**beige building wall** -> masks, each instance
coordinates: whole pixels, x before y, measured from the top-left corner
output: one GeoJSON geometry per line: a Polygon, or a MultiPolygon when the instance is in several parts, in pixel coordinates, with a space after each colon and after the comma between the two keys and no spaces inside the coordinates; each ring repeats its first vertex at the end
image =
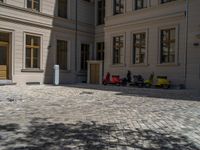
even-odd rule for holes
{"type": "Polygon", "coordinates": [[[0,32],[10,32],[10,72],[9,76],[12,81],[19,84],[29,82],[52,83],[53,79],[53,65],[56,64],[56,56],[57,40],[66,40],[68,43],[68,70],[60,72],[61,83],[70,83],[86,81],[87,78],[86,71],[81,71],[80,67],[81,59],[81,43],[90,45],[90,60],[96,59],[96,43],[101,42],[105,43],[104,76],[108,71],[112,74],[116,74],[125,77],[128,70],[135,74],[142,74],[146,80],[153,71],[156,76],[161,75],[168,76],[174,85],[186,84],[188,88],[194,89],[200,89],[200,46],[198,45],[200,42],[199,36],[200,32],[200,23],[198,19],[200,6],[199,0],[189,0],[188,33],[187,37],[187,18],[185,14],[186,8],[186,0],[179,0],[172,2],[161,4],[159,0],[148,0],[147,8],[135,11],[134,0],[125,0],[124,7],[124,13],[119,15],[113,15],[113,0],[105,0],[106,4],[105,25],[97,25],[97,0],[89,2],[82,0],[78,0],[77,8],[78,12],[77,23],[77,42],[75,41],[76,37],[76,0],[68,0],[68,18],[64,19],[57,16],[57,0],[41,0],[40,12],[33,11],[26,8],[26,0],[4,0],[4,3],[0,3],[0,32]],[[40,71],[36,72],[25,71],[25,34],[31,34],[41,36],[41,50],[40,71]],[[176,59],[174,64],[160,64],[160,34],[159,30],[172,27],[176,27],[176,59]],[[146,41],[146,56],[145,63],[141,65],[136,65],[132,64],[133,33],[145,32],[147,36],[146,41]],[[119,35],[124,35],[124,48],[121,56],[122,64],[114,66],[112,62],[113,48],[112,38],[119,35]]]}
{"type": "Polygon", "coordinates": [[[160,4],[158,0],[152,0],[148,2],[148,7],[140,10],[134,10],[134,5],[133,1],[129,0],[125,1],[125,9],[124,14],[117,15],[113,16],[113,0],[107,0],[106,14],[105,35],[105,75],[108,71],[112,74],[119,75],[122,77],[126,77],[127,71],[130,70],[134,74],[141,74],[146,79],[148,79],[151,73],[154,72],[156,76],[167,76],[171,80],[174,85],[184,84],[184,80],[185,78],[184,74],[185,54],[186,27],[185,20],[186,20],[185,13],[185,0],[179,0],[163,4],[160,4]],[[160,30],[170,28],[172,27],[176,28],[176,54],[175,63],[171,64],[160,64],[160,30]],[[145,32],[147,36],[146,41],[146,56],[145,63],[141,65],[136,65],[132,63],[132,59],[133,33],[137,33],[139,32],[145,32]],[[121,54],[122,64],[118,65],[113,65],[112,59],[113,51],[113,44],[112,42],[113,36],[124,35],[124,46],[123,50],[121,54]]]}
{"type": "MultiPolygon", "coordinates": [[[[9,32],[11,37],[10,44],[10,48],[12,53],[10,53],[11,64],[10,65],[10,79],[14,82],[18,84],[23,84],[28,82],[53,83],[53,65],[56,64],[56,56],[57,40],[64,40],[68,42],[68,70],[64,71],[60,71],[60,83],[72,83],[77,82],[77,77],[80,71],[80,55],[75,58],[75,52],[76,20],[76,0],[68,0],[68,19],[58,17],[57,12],[57,0],[42,0],[41,3],[40,12],[33,11],[26,8],[26,0],[5,0],[4,3],[0,3],[0,32],[9,32]],[[27,71],[25,68],[25,34],[31,34],[36,35],[41,37],[40,71],[27,71]],[[75,67],[75,61],[77,61],[77,67],[75,67]]],[[[77,49],[77,53],[80,54],[80,43],[89,43],[91,46],[91,54],[93,50],[94,36],[94,3],[80,0],[78,0],[77,8],[78,12],[77,23],[78,23],[77,34],[78,36],[77,41],[78,45],[77,49]]],[[[81,73],[80,82],[86,79],[86,72],[81,73]]]]}
{"type": "Polygon", "coordinates": [[[200,21],[199,17],[200,15],[200,1],[198,0],[189,0],[189,5],[188,26],[188,44],[187,55],[187,82],[188,88],[193,88],[198,89],[198,90],[200,94],[200,21]]]}

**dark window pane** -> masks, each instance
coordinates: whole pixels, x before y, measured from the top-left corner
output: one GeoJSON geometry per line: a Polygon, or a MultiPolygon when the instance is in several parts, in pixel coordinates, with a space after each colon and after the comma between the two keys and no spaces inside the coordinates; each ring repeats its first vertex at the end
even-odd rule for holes
{"type": "Polygon", "coordinates": [[[81,70],[86,71],[87,69],[87,62],[89,59],[89,52],[90,48],[89,44],[81,44],[81,70]]]}
{"type": "Polygon", "coordinates": [[[61,70],[66,70],[68,69],[67,64],[68,64],[68,60],[67,56],[68,58],[67,52],[68,54],[68,45],[67,41],[59,40],[57,42],[57,63],[60,67],[61,70]]]}
{"type": "Polygon", "coordinates": [[[146,44],[146,34],[144,33],[136,33],[138,34],[134,34],[133,37],[133,64],[140,64],[145,62],[145,58],[146,44]]]}
{"type": "Polygon", "coordinates": [[[25,64],[26,68],[39,68],[40,66],[40,37],[38,37],[30,35],[26,35],[26,60],[25,64]]]}
{"type": "Polygon", "coordinates": [[[67,9],[68,11],[67,4],[67,0],[58,0],[58,16],[63,18],[67,18],[67,9]]]}
{"type": "Polygon", "coordinates": [[[113,40],[113,64],[121,64],[122,63],[121,60],[121,54],[123,47],[123,36],[116,36],[118,37],[114,37],[113,40]]]}
{"type": "Polygon", "coordinates": [[[173,28],[169,29],[161,30],[161,63],[174,63],[175,61],[175,40],[176,42],[175,31],[176,31],[175,28],[173,28]]]}

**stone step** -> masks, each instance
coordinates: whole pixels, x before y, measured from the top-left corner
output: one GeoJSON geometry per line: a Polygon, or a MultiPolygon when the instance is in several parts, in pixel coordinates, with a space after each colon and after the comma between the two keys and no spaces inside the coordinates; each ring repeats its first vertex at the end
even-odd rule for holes
{"type": "Polygon", "coordinates": [[[15,85],[17,84],[12,82],[14,81],[10,80],[0,80],[0,86],[7,85],[15,85]]]}

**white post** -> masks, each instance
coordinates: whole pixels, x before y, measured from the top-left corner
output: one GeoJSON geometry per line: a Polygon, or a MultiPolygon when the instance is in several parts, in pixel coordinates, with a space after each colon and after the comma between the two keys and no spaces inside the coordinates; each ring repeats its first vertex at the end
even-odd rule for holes
{"type": "Polygon", "coordinates": [[[54,85],[57,85],[55,86],[59,85],[59,65],[54,65],[54,85]]]}

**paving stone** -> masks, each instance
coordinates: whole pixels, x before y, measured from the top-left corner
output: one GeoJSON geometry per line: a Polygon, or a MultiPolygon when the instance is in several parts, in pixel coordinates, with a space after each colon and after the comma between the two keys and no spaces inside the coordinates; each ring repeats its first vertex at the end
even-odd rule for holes
{"type": "Polygon", "coordinates": [[[37,150],[88,150],[142,150],[147,149],[152,150],[167,149],[171,150],[176,149],[185,150],[183,149],[200,150],[200,97],[189,90],[170,90],[133,88],[129,87],[122,87],[104,86],[80,84],[75,85],[61,86],[40,85],[32,86],[5,86],[0,88],[0,150],[37,150]]]}

